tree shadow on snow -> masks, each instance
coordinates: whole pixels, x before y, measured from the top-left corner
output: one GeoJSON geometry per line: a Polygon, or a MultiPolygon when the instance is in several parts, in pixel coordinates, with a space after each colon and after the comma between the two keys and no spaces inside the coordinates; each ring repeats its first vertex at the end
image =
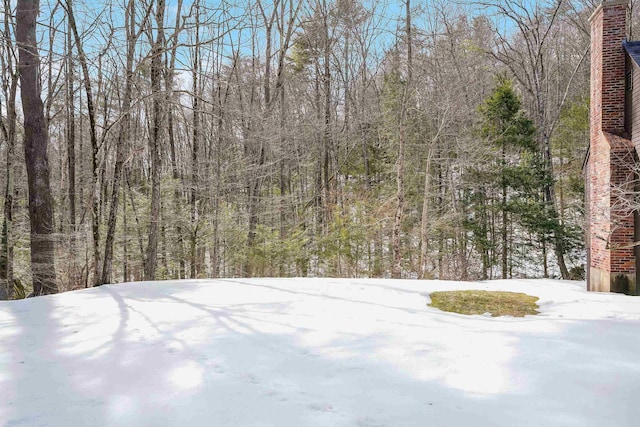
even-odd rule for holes
{"type": "Polygon", "coordinates": [[[638,322],[557,320],[540,318],[514,322],[491,319],[472,319],[405,308],[388,301],[377,303],[329,291],[317,293],[306,288],[233,280],[111,286],[0,305],[0,426],[246,426],[417,426],[636,425],[640,412],[635,404],[640,382],[638,322]],[[243,286],[247,296],[261,294],[247,302],[227,295],[243,286]]]}

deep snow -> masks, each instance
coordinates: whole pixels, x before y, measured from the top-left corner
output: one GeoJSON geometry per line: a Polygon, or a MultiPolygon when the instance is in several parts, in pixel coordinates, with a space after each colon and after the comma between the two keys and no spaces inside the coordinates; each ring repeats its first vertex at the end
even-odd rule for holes
{"type": "Polygon", "coordinates": [[[470,283],[429,281],[306,279],[235,279],[136,283],[116,285],[15,302],[0,302],[0,426],[295,426],[640,426],[640,298],[585,292],[583,283],[542,280],[518,280],[470,283]],[[519,319],[456,315],[427,307],[430,291],[452,289],[516,290],[540,297],[541,315],[519,319]]]}

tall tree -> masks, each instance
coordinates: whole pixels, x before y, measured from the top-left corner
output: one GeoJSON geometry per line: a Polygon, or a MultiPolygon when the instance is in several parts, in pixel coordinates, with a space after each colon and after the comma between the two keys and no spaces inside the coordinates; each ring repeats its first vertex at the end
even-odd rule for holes
{"type": "Polygon", "coordinates": [[[196,278],[197,274],[198,260],[197,261],[198,238],[200,225],[198,197],[200,153],[201,123],[201,95],[200,91],[201,79],[201,43],[200,39],[201,25],[201,11],[200,0],[196,0],[193,6],[195,13],[195,20],[194,27],[195,33],[193,47],[193,60],[191,72],[192,84],[192,91],[191,95],[192,101],[191,164],[191,183],[189,199],[191,215],[190,258],[190,278],[196,278]]]}
{"type": "MultiPolygon", "coordinates": [[[[91,162],[92,180],[91,199],[90,203],[91,209],[91,223],[93,247],[93,284],[96,285],[100,283],[100,255],[99,251],[100,243],[100,223],[99,200],[99,167],[98,163],[99,149],[96,118],[96,109],[94,101],[94,97],[87,59],[81,38],[77,26],[73,6],[73,0],[66,0],[66,9],[70,30],[73,34],[76,48],[78,52],[78,58],[82,71],[82,79],[85,92],[88,113],[91,148],[91,162]]],[[[73,54],[70,50],[69,55],[73,54]]]]}
{"type": "Polygon", "coordinates": [[[40,56],[38,52],[36,34],[37,17],[39,12],[39,0],[18,0],[16,14],[16,36],[19,52],[18,70],[20,74],[20,89],[24,121],[24,141],[29,193],[29,212],[31,231],[31,267],[33,280],[34,296],[57,293],[58,289],[56,281],[53,197],[50,184],[49,162],[47,153],[48,139],[39,79],[40,56]]]}
{"type": "MultiPolygon", "coordinates": [[[[151,195],[150,220],[147,249],[145,263],[145,280],[154,280],[156,275],[158,239],[158,226],[160,211],[161,141],[163,130],[163,111],[162,82],[163,64],[162,57],[165,49],[164,26],[165,0],[157,0],[155,17],[156,23],[156,38],[151,51],[151,86],[153,98],[153,123],[149,143],[151,159],[151,195]]],[[[150,40],[152,35],[150,30],[150,40]]]]}
{"type": "Polygon", "coordinates": [[[406,68],[406,82],[403,88],[402,99],[400,106],[398,130],[398,152],[396,164],[396,180],[397,184],[396,199],[396,210],[392,234],[392,243],[393,259],[392,276],[395,278],[400,278],[402,274],[402,266],[401,229],[404,216],[405,202],[405,164],[407,129],[407,118],[408,102],[411,90],[413,66],[411,15],[411,4],[410,0],[405,0],[405,20],[406,68]]]}
{"type": "Polygon", "coordinates": [[[141,22],[137,25],[135,4],[134,0],[129,0],[126,5],[125,14],[126,48],[125,81],[124,93],[122,98],[120,126],[115,148],[116,152],[107,228],[105,243],[103,268],[99,284],[111,283],[112,273],[115,235],[120,197],[120,187],[122,183],[127,145],[131,130],[131,111],[134,86],[134,61],[137,42],[146,25],[145,24],[151,12],[151,7],[147,8],[141,22]]]}
{"type": "Polygon", "coordinates": [[[574,69],[560,70],[552,66],[555,60],[554,55],[550,48],[554,38],[560,38],[558,32],[564,10],[568,7],[570,2],[566,0],[539,2],[532,6],[523,0],[510,1],[502,0],[493,0],[480,3],[495,9],[509,24],[502,31],[496,29],[499,39],[495,50],[490,53],[509,69],[525,91],[536,127],[539,149],[543,156],[547,178],[544,190],[544,199],[548,216],[555,224],[552,228],[551,239],[561,275],[565,279],[569,279],[569,271],[565,260],[567,249],[566,236],[558,213],[557,200],[554,183],[554,158],[551,144],[553,133],[559,122],[561,112],[574,81],[589,51],[589,46],[583,46],[583,51],[570,58],[574,69]],[[514,37],[511,29],[515,27],[519,30],[514,37]]]}
{"type": "MultiPolygon", "coordinates": [[[[175,31],[170,38],[171,45],[165,81],[166,98],[168,102],[166,111],[169,148],[172,177],[176,187],[173,193],[174,199],[174,208],[177,215],[181,213],[182,196],[181,191],[178,185],[181,181],[182,173],[178,166],[176,132],[175,108],[174,103],[175,99],[173,95],[174,85],[174,78],[178,48],[180,43],[179,36],[183,25],[181,21],[183,0],[178,0],[175,13],[175,31]]],[[[179,268],[177,274],[177,278],[181,279],[186,277],[186,266],[184,252],[184,236],[183,229],[180,219],[176,223],[176,232],[177,236],[176,249],[179,268]]]]}
{"type": "Polygon", "coordinates": [[[12,297],[14,241],[13,232],[13,221],[14,197],[16,129],[17,125],[16,99],[19,76],[14,67],[14,49],[12,38],[11,5],[9,0],[4,0],[5,11],[4,16],[4,54],[1,59],[2,67],[2,89],[6,102],[4,106],[0,104],[0,129],[6,145],[6,179],[4,192],[3,219],[0,237],[0,300],[7,299],[12,297]],[[3,106],[7,115],[3,118],[3,106]]]}
{"type": "Polygon", "coordinates": [[[73,56],[73,40],[69,14],[68,19],[66,43],[66,114],[67,118],[66,127],[67,151],[67,174],[68,184],[67,193],[68,197],[69,249],[69,274],[71,283],[74,288],[77,284],[76,237],[76,139],[75,70],[75,62],[73,56]]]}
{"type": "MultiPolygon", "coordinates": [[[[527,159],[526,153],[535,160],[536,149],[535,136],[535,129],[530,121],[521,109],[521,102],[515,93],[510,81],[504,77],[500,77],[493,93],[485,101],[480,110],[483,116],[482,136],[499,151],[496,173],[488,175],[492,181],[497,182],[499,200],[498,204],[500,228],[501,272],[503,280],[510,276],[509,271],[510,245],[508,239],[512,213],[517,212],[516,205],[520,208],[520,215],[524,214],[524,204],[513,200],[512,191],[516,189],[526,188],[529,193],[534,193],[533,200],[536,192],[540,193],[542,189],[542,181],[531,179],[536,177],[534,164],[527,164],[522,161],[527,159]]],[[[518,197],[517,201],[527,200],[531,198],[518,197]]]]}

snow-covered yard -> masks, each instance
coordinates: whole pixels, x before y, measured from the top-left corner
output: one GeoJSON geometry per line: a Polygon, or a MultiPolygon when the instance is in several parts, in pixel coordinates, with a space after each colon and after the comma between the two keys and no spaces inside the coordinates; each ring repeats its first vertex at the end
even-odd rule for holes
{"type": "Polygon", "coordinates": [[[295,426],[640,426],[640,299],[621,295],[585,293],[584,284],[546,280],[522,280],[469,283],[426,281],[307,279],[232,279],[124,284],[0,304],[0,426],[295,426]],[[497,318],[451,314],[427,307],[432,290],[483,289],[523,292],[540,297],[541,315],[523,318],[497,318]]]}

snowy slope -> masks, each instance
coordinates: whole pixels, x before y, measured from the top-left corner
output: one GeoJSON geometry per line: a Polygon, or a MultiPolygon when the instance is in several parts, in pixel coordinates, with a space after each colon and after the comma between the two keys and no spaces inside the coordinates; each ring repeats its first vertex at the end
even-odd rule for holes
{"type": "Polygon", "coordinates": [[[116,285],[16,302],[0,302],[0,426],[297,426],[640,426],[640,299],[612,294],[587,294],[582,283],[551,281],[503,281],[476,283],[370,280],[293,279],[237,279],[142,283],[116,285]],[[540,297],[542,315],[520,319],[455,315],[427,307],[430,291],[469,288],[519,291],[540,297]]]}

